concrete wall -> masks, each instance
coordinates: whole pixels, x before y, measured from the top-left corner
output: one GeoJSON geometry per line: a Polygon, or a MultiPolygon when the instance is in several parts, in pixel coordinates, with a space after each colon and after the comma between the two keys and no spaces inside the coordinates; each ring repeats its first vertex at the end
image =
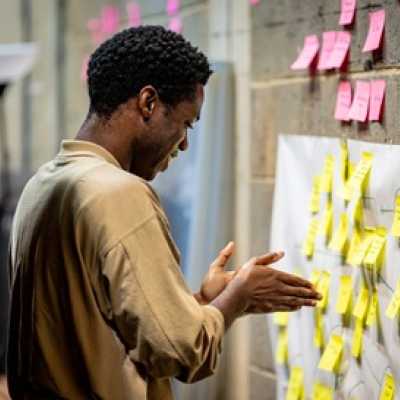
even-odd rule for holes
{"type": "MultiPolygon", "coordinates": [[[[354,26],[350,28],[352,35],[350,62],[347,71],[341,75],[350,80],[384,78],[388,82],[383,123],[357,124],[342,124],[333,118],[339,77],[338,73],[319,74],[311,78],[307,72],[292,72],[289,68],[303,44],[304,36],[312,33],[320,35],[325,31],[342,29],[338,24],[340,9],[340,0],[261,0],[260,4],[252,9],[251,22],[252,72],[251,77],[252,119],[251,201],[250,234],[251,252],[264,251],[268,238],[275,171],[276,140],[278,133],[319,135],[324,136],[346,137],[384,143],[400,143],[399,94],[400,78],[400,2],[396,0],[359,0],[354,26]],[[386,28],[382,53],[377,57],[361,52],[368,28],[368,12],[382,8],[386,9],[386,28]]],[[[275,391],[273,357],[269,342],[265,319],[261,317],[251,319],[250,400],[273,399],[275,391]]]]}

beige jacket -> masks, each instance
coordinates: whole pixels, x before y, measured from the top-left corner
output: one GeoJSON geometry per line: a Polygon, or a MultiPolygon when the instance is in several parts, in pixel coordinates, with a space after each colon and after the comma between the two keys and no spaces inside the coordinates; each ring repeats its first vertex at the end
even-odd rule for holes
{"type": "Polygon", "coordinates": [[[175,377],[187,383],[211,375],[215,369],[224,330],[224,321],[221,312],[212,306],[200,306],[185,284],[179,265],[179,254],[171,237],[167,220],[156,195],[144,181],[124,171],[114,157],[103,148],[92,143],[80,141],[64,141],[60,152],[54,160],[44,165],[27,184],[19,202],[13,224],[9,260],[12,295],[8,365],[9,390],[13,399],[94,399],[113,400],[172,399],[169,377],[175,377]]]}

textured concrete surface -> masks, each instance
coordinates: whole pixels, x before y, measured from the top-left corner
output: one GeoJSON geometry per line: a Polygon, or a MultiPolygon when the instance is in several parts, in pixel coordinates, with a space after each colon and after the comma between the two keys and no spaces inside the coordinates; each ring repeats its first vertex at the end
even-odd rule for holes
{"type": "MultiPolygon", "coordinates": [[[[352,39],[349,64],[345,70],[309,75],[308,71],[291,71],[290,66],[303,44],[304,37],[309,34],[318,34],[320,38],[323,31],[343,29],[339,26],[340,0],[273,0],[263,2],[252,10],[252,72],[251,97],[252,101],[251,158],[251,170],[253,182],[251,189],[252,212],[251,217],[251,231],[252,250],[257,252],[265,245],[270,227],[270,211],[272,202],[275,171],[277,138],[279,133],[342,137],[385,143],[400,144],[399,98],[400,82],[400,0],[359,0],[354,25],[344,28],[351,31],[352,39]],[[382,122],[361,124],[356,122],[342,123],[334,119],[337,89],[340,79],[350,79],[354,90],[356,80],[386,79],[387,86],[382,122]],[[365,54],[361,52],[368,30],[368,13],[383,7],[386,11],[386,25],[382,51],[365,54]]],[[[251,338],[250,368],[251,400],[269,399],[271,384],[271,372],[273,368],[273,357],[264,317],[257,317],[251,320],[251,338]]]]}

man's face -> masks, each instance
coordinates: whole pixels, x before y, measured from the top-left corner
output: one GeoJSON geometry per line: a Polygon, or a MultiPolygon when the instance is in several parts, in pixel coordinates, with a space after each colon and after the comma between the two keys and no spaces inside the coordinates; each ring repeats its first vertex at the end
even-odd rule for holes
{"type": "Polygon", "coordinates": [[[196,94],[194,100],[185,100],[173,107],[166,106],[157,99],[153,105],[148,106],[153,108],[151,116],[145,125],[144,130],[140,138],[133,143],[132,148],[132,160],[130,168],[131,172],[147,180],[152,180],[158,172],[165,171],[173,158],[177,156],[179,151],[185,151],[188,147],[188,141],[187,132],[200,117],[200,113],[204,97],[204,89],[202,85],[198,85],[196,89],[196,94]]]}

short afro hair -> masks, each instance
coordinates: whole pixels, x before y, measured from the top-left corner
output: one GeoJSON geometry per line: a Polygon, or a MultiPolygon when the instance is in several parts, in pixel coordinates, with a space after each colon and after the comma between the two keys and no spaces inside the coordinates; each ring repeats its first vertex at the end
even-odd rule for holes
{"type": "Polygon", "coordinates": [[[151,84],[157,91],[161,101],[167,105],[174,106],[184,100],[190,100],[194,98],[197,84],[206,84],[212,72],[207,57],[179,34],[168,30],[161,26],[143,26],[135,28],[129,28],[118,33],[100,45],[91,56],[88,67],[88,89],[90,101],[90,112],[103,117],[109,117],[119,106],[138,94],[143,87],[151,84]]]}

